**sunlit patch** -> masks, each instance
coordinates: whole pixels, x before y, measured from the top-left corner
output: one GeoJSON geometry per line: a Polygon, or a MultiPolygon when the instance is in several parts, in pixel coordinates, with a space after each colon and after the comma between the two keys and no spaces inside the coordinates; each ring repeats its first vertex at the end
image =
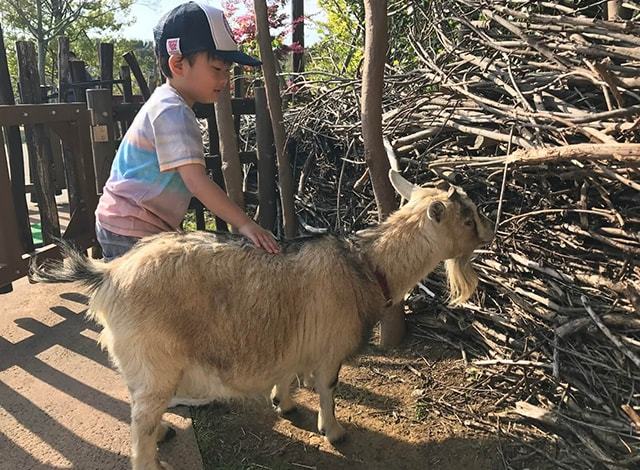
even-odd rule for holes
{"type": "Polygon", "coordinates": [[[6,462],[24,462],[26,458],[23,454],[29,455],[32,460],[44,466],[52,462],[56,462],[56,466],[61,466],[65,468],[70,468],[74,466],[68,459],[57,450],[46,442],[36,433],[32,432],[2,406],[0,406],[0,428],[2,431],[0,441],[6,440],[12,444],[2,451],[2,459],[6,462]]]}
{"type": "MultiPolygon", "coordinates": [[[[104,362],[102,363],[68,349],[60,345],[55,345],[36,356],[50,367],[68,376],[73,379],[83,383],[89,387],[94,388],[111,397],[117,400],[127,401],[128,394],[117,371],[107,366],[108,362],[106,353],[97,350],[97,345],[95,354],[104,358],[104,362]],[[77,375],[77,371],[85,371],[88,370],[94,371],[90,377],[81,377],[77,375]]],[[[96,335],[87,328],[83,333],[90,334],[96,335]]]]}

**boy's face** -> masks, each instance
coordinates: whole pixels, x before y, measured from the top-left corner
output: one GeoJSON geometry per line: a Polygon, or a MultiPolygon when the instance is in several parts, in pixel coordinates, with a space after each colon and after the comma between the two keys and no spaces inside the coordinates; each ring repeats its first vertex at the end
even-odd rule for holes
{"type": "Polygon", "coordinates": [[[209,59],[206,53],[201,53],[196,55],[192,65],[185,59],[180,60],[180,64],[176,64],[176,73],[172,70],[173,76],[172,83],[177,86],[180,92],[191,105],[195,102],[204,103],[212,103],[217,101],[221,90],[228,86],[229,82],[229,73],[231,64],[218,59],[209,59]]]}

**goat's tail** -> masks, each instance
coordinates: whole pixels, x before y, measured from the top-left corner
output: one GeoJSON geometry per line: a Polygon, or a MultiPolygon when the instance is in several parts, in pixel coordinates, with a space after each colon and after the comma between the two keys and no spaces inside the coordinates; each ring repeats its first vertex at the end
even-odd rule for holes
{"type": "Polygon", "coordinates": [[[58,283],[79,282],[88,287],[90,291],[94,291],[100,287],[105,280],[108,269],[105,263],[93,261],[77,251],[67,243],[60,241],[59,243],[65,262],[47,263],[38,267],[34,260],[30,267],[30,279],[36,282],[53,283],[58,283]]]}

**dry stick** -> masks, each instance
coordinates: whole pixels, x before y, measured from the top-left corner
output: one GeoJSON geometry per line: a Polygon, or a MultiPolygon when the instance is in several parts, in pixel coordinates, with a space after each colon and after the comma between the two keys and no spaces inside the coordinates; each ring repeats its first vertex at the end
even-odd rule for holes
{"type": "Polygon", "coordinates": [[[586,231],[576,226],[567,224],[566,227],[571,233],[582,235],[580,236],[590,237],[612,247],[616,248],[621,251],[627,254],[638,256],[640,256],[640,249],[636,248],[614,241],[607,237],[598,234],[590,230],[586,231]]]}
{"type": "Polygon", "coordinates": [[[628,143],[622,144],[576,144],[550,148],[539,148],[519,150],[505,158],[511,163],[524,164],[533,164],[563,160],[612,160],[628,162],[640,162],[640,144],[628,143]]]}
{"type": "Polygon", "coordinates": [[[591,308],[585,295],[581,295],[581,301],[587,312],[591,318],[598,327],[609,340],[640,369],[640,358],[626,347],[608,328],[591,308]]]}
{"type": "MultiPolygon", "coordinates": [[[[494,232],[498,232],[497,231],[500,224],[500,220],[502,212],[503,198],[506,185],[506,180],[509,161],[505,160],[502,180],[498,206],[496,220],[494,228],[494,232]]],[[[512,125],[510,130],[508,146],[507,150],[507,154],[511,154],[511,147],[514,129],[514,125],[512,125]]]]}
{"type": "Polygon", "coordinates": [[[568,65],[547,48],[531,37],[530,37],[525,34],[516,26],[510,22],[495,14],[489,10],[486,9],[482,12],[487,16],[495,21],[514,34],[519,37],[529,45],[539,51],[543,56],[568,70],[568,65]]]}

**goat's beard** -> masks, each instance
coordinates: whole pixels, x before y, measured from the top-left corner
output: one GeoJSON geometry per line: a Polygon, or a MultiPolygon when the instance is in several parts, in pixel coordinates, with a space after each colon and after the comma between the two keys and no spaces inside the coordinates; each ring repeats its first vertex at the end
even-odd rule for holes
{"type": "Polygon", "coordinates": [[[478,278],[471,264],[469,255],[445,260],[445,264],[450,292],[450,299],[449,304],[452,306],[457,306],[462,304],[467,301],[476,289],[478,282],[478,278]]]}

